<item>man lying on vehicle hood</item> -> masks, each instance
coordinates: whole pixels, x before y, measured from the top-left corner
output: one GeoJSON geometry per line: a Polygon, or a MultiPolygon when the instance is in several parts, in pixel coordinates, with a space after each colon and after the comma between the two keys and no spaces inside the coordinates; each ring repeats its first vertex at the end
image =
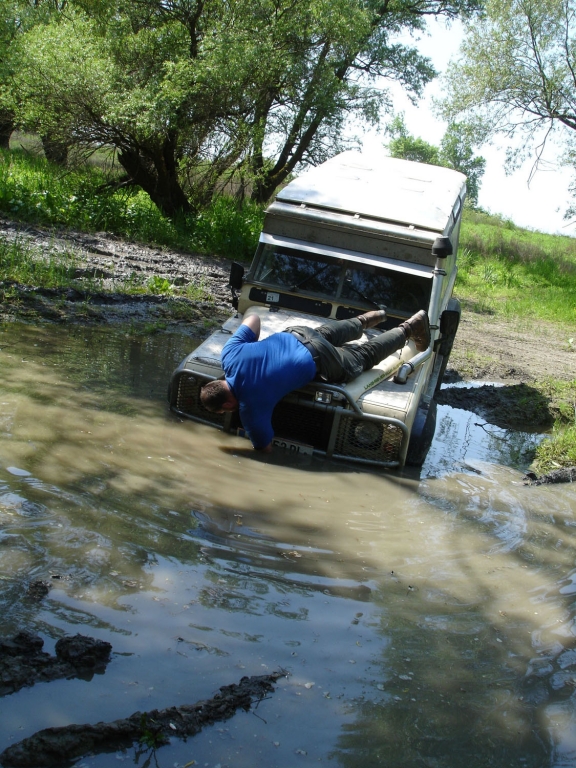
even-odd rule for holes
{"type": "Polygon", "coordinates": [[[217,413],[239,411],[243,426],[248,434],[255,449],[270,452],[274,435],[271,421],[274,407],[288,393],[316,379],[332,383],[349,382],[404,346],[407,339],[414,339],[418,352],[427,349],[430,343],[428,315],[423,309],[395,328],[381,333],[363,344],[342,345],[361,338],[365,329],[376,327],[386,319],[386,310],[375,310],[347,320],[331,321],[315,329],[307,326],[294,326],[273,334],[260,341],[260,318],[257,314],[248,315],[223,348],[221,359],[225,378],[210,382],[203,387],[200,394],[201,402],[207,410],[217,413]]]}

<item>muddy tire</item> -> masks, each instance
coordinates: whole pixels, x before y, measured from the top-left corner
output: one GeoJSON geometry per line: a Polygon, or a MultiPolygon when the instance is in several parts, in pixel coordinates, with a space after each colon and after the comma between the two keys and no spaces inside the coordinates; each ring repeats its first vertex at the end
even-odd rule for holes
{"type": "Polygon", "coordinates": [[[448,303],[447,309],[442,313],[440,320],[440,345],[437,353],[442,357],[442,361],[435,390],[436,392],[440,389],[453,346],[461,315],[461,306],[459,300],[455,298],[451,298],[448,303]]]}
{"type": "Polygon", "coordinates": [[[433,399],[428,408],[419,408],[414,423],[411,434],[405,463],[408,466],[421,466],[424,462],[431,445],[435,432],[436,422],[437,404],[433,399]]]}

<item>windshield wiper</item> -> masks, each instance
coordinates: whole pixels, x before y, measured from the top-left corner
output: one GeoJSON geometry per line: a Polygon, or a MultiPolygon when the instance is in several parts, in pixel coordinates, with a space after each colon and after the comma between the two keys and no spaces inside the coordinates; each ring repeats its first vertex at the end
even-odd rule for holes
{"type": "Polygon", "coordinates": [[[357,295],[365,301],[375,307],[379,309],[385,309],[384,305],[377,304],[374,300],[371,299],[366,296],[355,287],[349,279],[345,281],[349,288],[356,292],[357,295]]]}
{"type": "Polygon", "coordinates": [[[311,275],[306,276],[305,278],[298,283],[293,285],[290,289],[291,292],[293,292],[305,285],[308,281],[316,278],[326,270],[332,264],[328,263],[320,267],[321,268],[311,275]]]}

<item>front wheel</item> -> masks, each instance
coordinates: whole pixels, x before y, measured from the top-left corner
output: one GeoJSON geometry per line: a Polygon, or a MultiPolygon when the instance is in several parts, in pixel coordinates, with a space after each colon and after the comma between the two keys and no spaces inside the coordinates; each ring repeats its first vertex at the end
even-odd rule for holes
{"type": "Polygon", "coordinates": [[[440,320],[440,344],[438,352],[442,359],[435,391],[439,391],[441,386],[448,362],[453,346],[461,315],[461,306],[459,300],[455,298],[451,298],[448,303],[446,310],[442,314],[440,320]]]}
{"type": "Polygon", "coordinates": [[[422,407],[418,409],[412,430],[405,463],[409,466],[421,466],[424,462],[431,445],[435,433],[437,406],[436,402],[432,400],[427,408],[422,407]]]}

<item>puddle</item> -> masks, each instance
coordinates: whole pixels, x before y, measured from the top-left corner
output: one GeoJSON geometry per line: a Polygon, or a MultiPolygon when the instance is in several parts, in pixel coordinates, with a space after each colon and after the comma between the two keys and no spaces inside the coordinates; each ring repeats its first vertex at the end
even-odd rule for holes
{"type": "Polygon", "coordinates": [[[0,698],[0,751],[40,729],[69,723],[97,722],[210,698],[221,686],[281,668],[291,673],[257,709],[212,726],[186,742],[175,740],[152,755],[131,750],[80,758],[77,767],[109,768],[111,761],[134,765],[247,767],[313,765],[421,767],[567,766],[576,759],[573,698],[576,687],[574,567],[576,491],[574,485],[526,488],[520,480],[538,436],[490,427],[472,413],[439,405],[435,440],[421,472],[387,473],[306,457],[264,457],[247,450],[246,441],[171,415],[164,398],[172,369],[190,349],[190,338],[173,336],[136,337],[125,331],[5,325],[0,335],[0,607],[4,637],[24,628],[41,635],[50,654],[60,636],[80,632],[111,643],[114,652],[105,672],[86,680],[55,680],[0,698]],[[41,601],[23,599],[33,580],[47,581],[51,590],[41,601]]]}

